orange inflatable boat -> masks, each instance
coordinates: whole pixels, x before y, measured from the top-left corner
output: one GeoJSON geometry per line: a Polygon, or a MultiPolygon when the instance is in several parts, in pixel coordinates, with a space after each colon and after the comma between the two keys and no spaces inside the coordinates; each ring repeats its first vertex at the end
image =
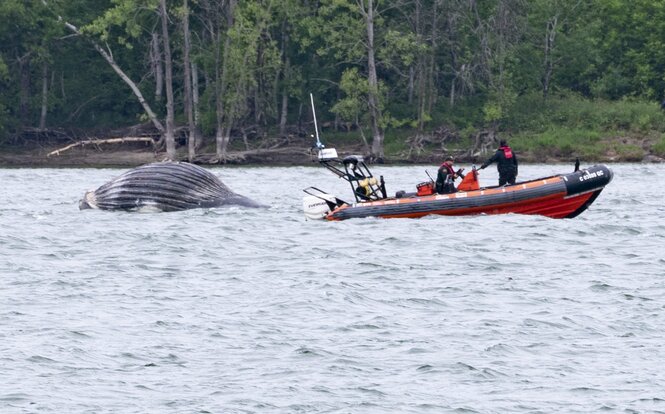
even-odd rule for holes
{"type": "Polygon", "coordinates": [[[388,197],[383,177],[375,178],[361,157],[353,156],[340,159],[334,149],[318,149],[318,161],[336,175],[350,183],[355,202],[344,201],[315,187],[306,188],[303,206],[306,217],[312,219],[343,220],[353,218],[373,217],[390,218],[417,218],[429,215],[448,215],[505,214],[509,213],[542,215],[553,218],[574,218],[590,206],[613,177],[612,171],[604,165],[597,165],[584,169],[575,168],[574,172],[545,177],[500,187],[480,187],[478,180],[478,171],[474,168],[466,175],[454,194],[434,194],[432,182],[420,183],[414,193],[398,192],[392,197],[388,197]]]}

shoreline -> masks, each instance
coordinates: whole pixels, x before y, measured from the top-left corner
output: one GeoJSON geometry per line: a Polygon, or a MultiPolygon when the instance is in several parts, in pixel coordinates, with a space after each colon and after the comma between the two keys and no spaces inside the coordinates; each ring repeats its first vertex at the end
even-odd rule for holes
{"type": "MultiPolygon", "coordinates": [[[[145,164],[166,160],[166,153],[143,149],[118,149],[104,150],[87,148],[70,150],[62,154],[46,157],[52,149],[40,148],[41,149],[10,152],[0,152],[0,168],[130,168],[145,164]]],[[[215,158],[215,154],[198,154],[193,163],[204,166],[222,165],[227,166],[303,166],[314,165],[316,160],[312,153],[300,147],[285,147],[274,149],[230,152],[226,162],[218,162],[215,158]]],[[[428,153],[409,159],[389,158],[382,164],[387,165],[439,165],[444,155],[428,153]]],[[[583,164],[604,163],[628,163],[635,164],[664,163],[664,159],[649,154],[641,160],[631,160],[609,155],[596,160],[579,159],[583,164]]],[[[518,153],[520,163],[529,164],[533,163],[560,164],[575,163],[575,157],[565,159],[550,157],[538,159],[527,153],[522,154],[518,153]]],[[[481,164],[490,154],[485,157],[457,157],[456,164],[481,164]]],[[[336,146],[340,154],[358,154],[357,147],[336,146]]],[[[179,150],[177,154],[177,161],[187,161],[187,153],[179,150]]]]}

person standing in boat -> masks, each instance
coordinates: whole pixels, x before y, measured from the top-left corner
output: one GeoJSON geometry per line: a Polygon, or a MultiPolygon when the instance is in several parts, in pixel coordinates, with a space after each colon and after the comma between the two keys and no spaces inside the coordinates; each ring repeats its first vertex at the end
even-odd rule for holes
{"type": "Polygon", "coordinates": [[[518,174],[518,162],[515,154],[505,140],[501,139],[499,147],[493,156],[480,166],[480,169],[483,169],[495,162],[497,163],[497,168],[499,175],[499,186],[502,186],[506,184],[515,184],[516,178],[518,174]]]}
{"type": "Polygon", "coordinates": [[[452,156],[447,156],[444,162],[438,170],[436,184],[436,192],[439,194],[444,194],[453,193],[457,191],[454,184],[455,179],[459,176],[461,176],[461,170],[457,172],[454,171],[453,166],[454,160],[452,156]]]}

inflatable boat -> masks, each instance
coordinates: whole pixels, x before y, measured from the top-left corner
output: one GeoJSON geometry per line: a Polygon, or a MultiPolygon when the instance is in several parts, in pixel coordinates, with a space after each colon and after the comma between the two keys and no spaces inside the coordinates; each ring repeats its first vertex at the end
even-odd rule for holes
{"type": "Polygon", "coordinates": [[[486,214],[530,214],[556,218],[573,218],[585,211],[596,199],[613,177],[612,171],[604,165],[595,165],[581,170],[577,162],[573,172],[536,179],[499,187],[480,187],[478,179],[479,171],[474,168],[465,175],[456,192],[449,194],[435,194],[433,181],[418,184],[414,193],[400,191],[388,198],[383,177],[375,178],[361,156],[338,157],[335,149],[325,149],[319,144],[317,161],[339,177],[349,182],[354,198],[354,202],[348,202],[315,187],[304,188],[303,209],[307,219],[340,220],[369,217],[392,218],[417,218],[429,215],[443,215],[452,216],[486,214]]]}

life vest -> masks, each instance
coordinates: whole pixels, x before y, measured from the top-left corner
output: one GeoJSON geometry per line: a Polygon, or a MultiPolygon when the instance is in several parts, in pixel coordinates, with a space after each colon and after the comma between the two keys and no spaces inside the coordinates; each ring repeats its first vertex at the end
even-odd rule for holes
{"type": "Polygon", "coordinates": [[[506,159],[511,159],[513,156],[511,148],[508,146],[502,146],[498,148],[503,151],[506,159]]]}
{"type": "Polygon", "coordinates": [[[453,166],[446,164],[445,162],[439,167],[441,168],[445,167],[449,174],[452,176],[456,173],[455,172],[452,167],[453,166]]]}
{"type": "Polygon", "coordinates": [[[439,169],[440,173],[437,178],[436,187],[436,193],[443,194],[452,193],[456,191],[454,184],[455,172],[451,166],[445,163],[443,163],[439,169]],[[442,174],[444,167],[447,173],[445,178],[443,182],[439,181],[442,174]]]}

